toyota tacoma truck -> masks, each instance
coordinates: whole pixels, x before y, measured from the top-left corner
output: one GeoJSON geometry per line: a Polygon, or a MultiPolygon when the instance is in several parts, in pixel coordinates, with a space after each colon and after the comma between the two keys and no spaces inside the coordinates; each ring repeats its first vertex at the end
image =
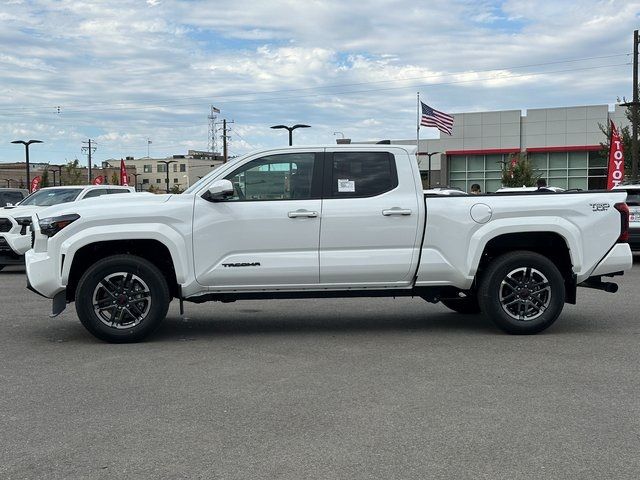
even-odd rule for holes
{"type": "Polygon", "coordinates": [[[621,274],[632,267],[632,256],[628,242],[629,212],[624,191],[472,195],[424,194],[414,146],[352,145],[262,150],[223,164],[179,195],[133,194],[64,204],[36,212],[33,217],[33,248],[26,253],[28,288],[52,300],[52,315],[57,315],[73,301],[80,321],[96,338],[111,342],[137,342],[153,332],[165,317],[171,300],[193,302],[283,298],[413,296],[441,303],[459,313],[483,313],[502,329],[513,334],[532,334],[544,330],[556,320],[566,303],[575,303],[577,285],[615,292],[618,285],[602,278],[621,274]]]}
{"type": "Polygon", "coordinates": [[[69,186],[47,187],[38,190],[20,201],[18,205],[10,205],[0,209],[0,270],[9,265],[21,265],[25,262],[23,255],[31,246],[31,234],[30,227],[33,213],[46,207],[69,202],[74,202],[109,194],[130,193],[135,191],[133,187],[113,185],[81,185],[79,186],[69,186]]]}

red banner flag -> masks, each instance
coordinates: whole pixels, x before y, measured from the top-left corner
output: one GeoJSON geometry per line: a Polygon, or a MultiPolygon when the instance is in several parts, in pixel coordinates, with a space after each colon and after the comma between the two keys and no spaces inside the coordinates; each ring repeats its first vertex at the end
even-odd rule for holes
{"type": "Polygon", "coordinates": [[[120,169],[120,184],[124,186],[128,186],[128,180],[125,162],[121,158],[120,169]]]}
{"type": "Polygon", "coordinates": [[[36,176],[31,180],[30,189],[30,193],[32,193],[40,189],[41,178],[40,176],[36,176]]]}
{"type": "Polygon", "coordinates": [[[615,186],[619,185],[624,179],[624,157],[621,138],[613,122],[611,120],[611,132],[609,157],[608,172],[607,189],[611,189],[615,186]]]}
{"type": "Polygon", "coordinates": [[[104,181],[104,180],[103,176],[97,176],[93,181],[93,185],[102,185],[104,181]]]}

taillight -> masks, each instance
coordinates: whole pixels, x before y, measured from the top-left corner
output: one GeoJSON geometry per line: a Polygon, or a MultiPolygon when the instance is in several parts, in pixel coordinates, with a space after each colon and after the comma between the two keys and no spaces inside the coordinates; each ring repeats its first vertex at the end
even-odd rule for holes
{"type": "Polygon", "coordinates": [[[629,239],[629,220],[630,212],[627,203],[615,203],[614,208],[620,212],[621,222],[621,231],[620,235],[618,239],[618,243],[627,243],[629,239]]]}

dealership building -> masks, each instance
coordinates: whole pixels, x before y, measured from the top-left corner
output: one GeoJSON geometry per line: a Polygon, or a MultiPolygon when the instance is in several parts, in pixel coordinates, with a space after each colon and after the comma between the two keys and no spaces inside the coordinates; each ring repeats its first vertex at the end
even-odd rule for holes
{"type": "MultiPolygon", "coordinates": [[[[494,191],[501,187],[501,163],[509,159],[512,154],[526,153],[538,175],[546,178],[549,185],[565,188],[593,189],[606,188],[607,163],[600,153],[601,145],[606,139],[598,125],[607,125],[610,118],[619,128],[630,125],[624,114],[625,109],[617,104],[612,112],[607,104],[539,109],[460,113],[454,114],[454,128],[451,136],[442,133],[438,139],[420,139],[420,168],[425,177],[428,169],[428,157],[425,153],[440,152],[431,156],[432,185],[449,185],[468,191],[473,183],[479,183],[484,193],[494,191]]],[[[416,144],[415,139],[391,140],[392,144],[416,144]]],[[[420,131],[425,133],[425,126],[420,131]]]]}

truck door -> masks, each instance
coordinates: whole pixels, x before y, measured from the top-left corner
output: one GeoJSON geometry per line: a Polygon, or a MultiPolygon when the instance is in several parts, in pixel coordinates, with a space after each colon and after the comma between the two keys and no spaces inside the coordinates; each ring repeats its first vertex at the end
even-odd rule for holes
{"type": "Polygon", "coordinates": [[[213,287],[252,288],[319,284],[319,262],[318,258],[321,211],[321,184],[322,151],[318,149],[270,155],[247,161],[225,176],[234,186],[235,194],[225,201],[211,202],[199,197],[195,198],[193,239],[196,279],[200,284],[213,287]]]}
{"type": "Polygon", "coordinates": [[[419,202],[422,198],[422,191],[418,197],[415,176],[420,174],[415,171],[407,153],[398,156],[384,151],[351,151],[327,149],[325,161],[321,233],[320,238],[320,280],[322,284],[331,285],[345,284],[363,286],[400,286],[411,283],[416,268],[422,232],[417,232],[421,214],[419,202]]]}

